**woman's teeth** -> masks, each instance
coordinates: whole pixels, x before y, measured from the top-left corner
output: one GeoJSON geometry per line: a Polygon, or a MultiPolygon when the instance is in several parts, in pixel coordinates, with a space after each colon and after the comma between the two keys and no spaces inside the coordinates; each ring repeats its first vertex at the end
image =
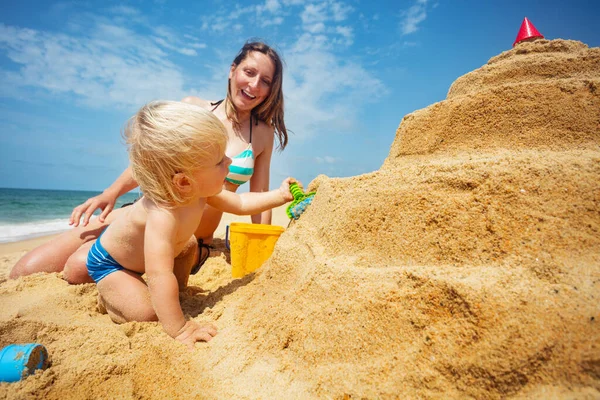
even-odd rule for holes
{"type": "Polygon", "coordinates": [[[255,96],[254,96],[248,93],[244,90],[242,90],[242,93],[251,99],[255,99],[257,97],[255,96]]]}

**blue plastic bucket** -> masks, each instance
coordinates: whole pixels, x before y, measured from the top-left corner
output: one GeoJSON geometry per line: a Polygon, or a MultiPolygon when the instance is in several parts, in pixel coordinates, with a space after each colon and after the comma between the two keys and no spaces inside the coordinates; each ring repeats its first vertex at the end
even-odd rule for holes
{"type": "Polygon", "coordinates": [[[35,372],[35,370],[47,367],[48,353],[45,347],[40,344],[32,343],[30,344],[18,344],[8,345],[0,351],[0,381],[5,382],[15,382],[20,380],[35,372]]]}

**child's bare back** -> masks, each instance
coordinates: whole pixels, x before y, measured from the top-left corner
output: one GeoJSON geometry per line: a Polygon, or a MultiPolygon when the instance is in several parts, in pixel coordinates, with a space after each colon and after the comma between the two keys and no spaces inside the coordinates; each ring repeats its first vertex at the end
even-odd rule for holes
{"type": "MultiPolygon", "coordinates": [[[[159,208],[150,200],[144,197],[125,209],[123,215],[112,223],[108,227],[102,235],[101,242],[103,246],[119,264],[128,270],[139,273],[145,273],[144,244],[146,233],[146,227],[149,214],[163,214],[164,219],[171,219],[177,227],[173,250],[175,258],[179,255],[188,243],[201,219],[205,204],[205,200],[198,200],[196,204],[170,209],[159,208]]],[[[162,225],[150,227],[161,231],[162,225]]]]}

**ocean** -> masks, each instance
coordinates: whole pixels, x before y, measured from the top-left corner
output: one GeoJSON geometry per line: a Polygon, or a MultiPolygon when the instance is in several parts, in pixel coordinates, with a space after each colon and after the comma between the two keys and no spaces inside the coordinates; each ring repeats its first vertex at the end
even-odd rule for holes
{"type": "MultiPolygon", "coordinates": [[[[82,203],[89,198],[99,194],[101,192],[82,191],[24,189],[0,188],[0,243],[13,242],[56,233],[72,229],[67,222],[74,207],[82,203]]],[[[119,207],[123,204],[132,201],[138,197],[139,193],[129,193],[120,197],[115,207],[119,207]]],[[[97,211],[96,216],[101,212],[97,211]]]]}

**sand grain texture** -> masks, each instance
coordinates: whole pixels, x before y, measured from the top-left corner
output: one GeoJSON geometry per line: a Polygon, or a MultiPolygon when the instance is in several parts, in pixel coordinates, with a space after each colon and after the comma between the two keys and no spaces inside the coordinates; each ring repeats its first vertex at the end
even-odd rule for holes
{"type": "Polygon", "coordinates": [[[445,100],[405,116],[381,170],[352,178],[333,179],[321,175],[310,185],[319,190],[310,208],[281,237],[271,258],[257,273],[236,281],[230,278],[227,253],[215,252],[182,297],[183,311],[193,319],[213,321],[221,330],[214,340],[190,353],[165,335],[156,323],[115,324],[95,311],[95,285],[68,286],[57,274],[40,275],[0,283],[0,345],[36,341],[47,345],[53,365],[20,383],[0,385],[0,397],[14,398],[216,398],[264,399],[271,398],[600,398],[600,92],[600,50],[571,40],[540,40],[522,44],[491,59],[485,66],[455,80],[445,100]]]}

